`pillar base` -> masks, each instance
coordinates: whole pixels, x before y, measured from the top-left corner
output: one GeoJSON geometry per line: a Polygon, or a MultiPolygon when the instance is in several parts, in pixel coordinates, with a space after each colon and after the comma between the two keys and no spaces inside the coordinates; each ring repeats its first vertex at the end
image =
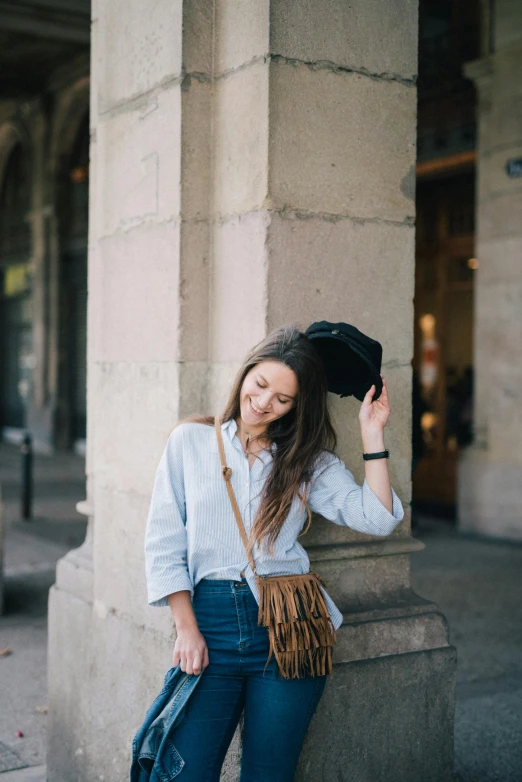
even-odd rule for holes
{"type": "Polygon", "coordinates": [[[48,719],[47,778],[53,782],[65,782],[72,779],[85,780],[92,778],[88,757],[91,749],[89,728],[92,660],[92,597],[93,577],[92,550],[90,544],[86,542],[81,547],[71,551],[58,562],[56,582],[50,589],[49,598],[48,628],[49,632],[48,655],[49,713],[48,719]]]}
{"type": "Polygon", "coordinates": [[[334,780],[354,780],[364,782],[453,782],[453,723],[455,703],[456,653],[455,647],[447,646],[410,653],[385,655],[337,665],[324,693],[305,740],[296,776],[298,782],[330,782],[334,780]]]}

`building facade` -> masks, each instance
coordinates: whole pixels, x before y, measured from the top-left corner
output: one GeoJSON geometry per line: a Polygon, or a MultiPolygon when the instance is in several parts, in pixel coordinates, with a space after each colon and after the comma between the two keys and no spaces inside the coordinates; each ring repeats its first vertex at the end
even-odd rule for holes
{"type": "Polygon", "coordinates": [[[477,146],[476,253],[480,264],[476,283],[474,333],[475,402],[474,420],[475,438],[473,445],[465,451],[459,464],[458,499],[459,526],[465,531],[510,540],[522,541],[522,495],[520,491],[522,464],[518,446],[522,423],[519,415],[520,381],[522,370],[522,141],[522,4],[504,1],[491,4],[488,42],[480,57],[466,64],[466,75],[474,82],[477,92],[478,142],[477,146]]]}
{"type": "Polygon", "coordinates": [[[417,184],[416,201],[416,281],[415,285],[413,439],[414,462],[413,483],[414,507],[455,517],[457,501],[458,464],[461,455],[473,439],[473,349],[474,293],[478,262],[475,256],[475,197],[477,129],[475,88],[464,72],[464,64],[479,57],[483,49],[487,20],[482,19],[478,0],[457,0],[450,2],[424,1],[420,3],[419,46],[417,184]]]}
{"type": "Polygon", "coordinates": [[[86,352],[87,240],[89,155],[89,74],[90,2],[57,3],[20,3],[17,11],[12,3],[0,4],[0,328],[0,429],[4,438],[18,443],[27,429],[31,432],[37,449],[46,452],[56,447],[84,449],[86,420],[86,352]]]}
{"type": "Polygon", "coordinates": [[[514,3],[467,0],[445,3],[422,0],[420,10],[415,317],[413,428],[413,506],[454,516],[461,531],[520,541],[522,534],[522,508],[520,502],[516,387],[520,370],[518,289],[520,280],[518,259],[522,258],[520,192],[522,171],[519,80],[522,51],[522,5],[514,3]]]}

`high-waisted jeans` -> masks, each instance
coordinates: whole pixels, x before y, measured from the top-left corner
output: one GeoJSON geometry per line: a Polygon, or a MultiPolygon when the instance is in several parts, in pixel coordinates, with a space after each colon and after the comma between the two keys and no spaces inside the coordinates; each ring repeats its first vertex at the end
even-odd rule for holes
{"type": "Polygon", "coordinates": [[[244,708],[244,723],[240,782],[293,782],[296,766],[306,732],[326,684],[327,675],[302,679],[285,679],[280,675],[273,656],[265,670],[268,653],[268,629],[257,625],[258,605],[245,578],[240,581],[203,579],[194,587],[193,606],[200,631],[206,640],[209,656],[209,663],[188,702],[183,720],[175,729],[173,741],[185,764],[175,781],[186,782],[219,782],[221,766],[244,708]]]}

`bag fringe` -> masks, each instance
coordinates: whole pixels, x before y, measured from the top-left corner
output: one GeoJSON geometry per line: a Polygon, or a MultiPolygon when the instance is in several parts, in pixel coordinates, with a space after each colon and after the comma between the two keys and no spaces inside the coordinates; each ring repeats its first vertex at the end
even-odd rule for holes
{"type": "Polygon", "coordinates": [[[260,599],[258,617],[258,624],[268,628],[270,649],[267,665],[274,654],[280,672],[284,679],[323,675],[332,673],[332,646],[336,641],[336,633],[320,585],[324,583],[318,573],[311,573],[289,576],[257,577],[260,599]]]}

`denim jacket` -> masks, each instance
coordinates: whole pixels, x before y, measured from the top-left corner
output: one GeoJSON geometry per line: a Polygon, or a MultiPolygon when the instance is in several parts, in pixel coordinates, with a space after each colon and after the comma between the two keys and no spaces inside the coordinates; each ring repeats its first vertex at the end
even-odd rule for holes
{"type": "Polygon", "coordinates": [[[144,721],[134,738],[132,744],[132,761],[130,773],[130,782],[169,782],[179,774],[185,763],[173,744],[171,736],[173,730],[181,721],[187,702],[198,683],[202,674],[186,674],[179,666],[169,669],[165,675],[163,688],[147,711],[144,721]]]}

